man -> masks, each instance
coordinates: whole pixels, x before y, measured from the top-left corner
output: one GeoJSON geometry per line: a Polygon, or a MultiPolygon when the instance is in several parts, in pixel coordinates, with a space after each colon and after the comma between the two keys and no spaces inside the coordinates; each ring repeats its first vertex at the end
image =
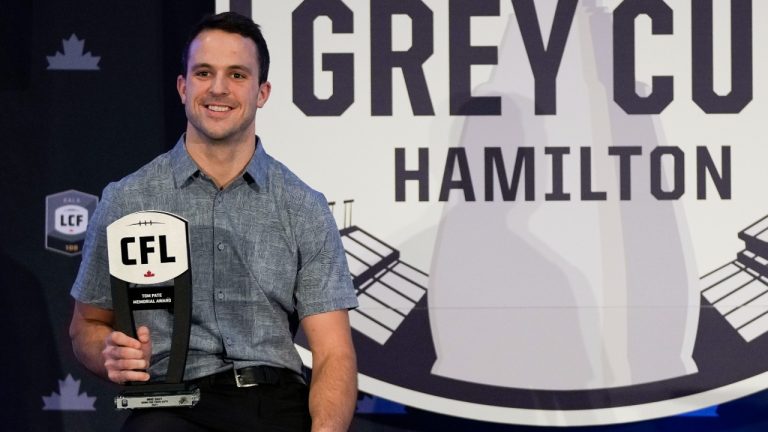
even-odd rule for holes
{"type": "Polygon", "coordinates": [[[202,400],[193,408],[145,409],[132,412],[122,430],[130,431],[279,430],[309,430],[311,414],[311,430],[346,430],[353,414],[356,397],[356,365],[346,310],[357,305],[339,234],[324,198],[301,182],[292,172],[266,154],[255,128],[256,110],[266,105],[272,87],[268,81],[269,53],[258,26],[249,19],[229,12],[204,19],[194,30],[183,56],[184,73],[177,78],[177,87],[188,118],[186,133],[173,149],[119,182],[108,185],[88,229],[82,264],[71,293],[76,300],[70,331],[76,356],[92,371],[116,383],[162,378],[168,362],[170,317],[151,311],[136,311],[137,339],[114,330],[107,260],[105,227],[123,215],[142,210],[164,210],[189,220],[193,295],[193,312],[190,345],[184,379],[199,384],[202,400]],[[308,392],[301,376],[301,362],[292,343],[299,321],[307,337],[313,357],[312,383],[308,392]],[[234,370],[253,381],[256,386],[244,388],[236,386],[234,370]]]}

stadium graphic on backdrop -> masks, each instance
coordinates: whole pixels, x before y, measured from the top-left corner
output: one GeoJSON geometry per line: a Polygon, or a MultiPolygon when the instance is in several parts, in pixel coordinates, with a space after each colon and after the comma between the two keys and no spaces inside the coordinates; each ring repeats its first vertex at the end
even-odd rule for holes
{"type": "Polygon", "coordinates": [[[751,342],[768,332],[768,215],[738,233],[738,237],[745,242],[745,249],[738,253],[736,259],[709,273],[701,278],[702,295],[746,342],[751,342]]]}
{"type": "MultiPolygon", "coordinates": [[[[383,396],[390,394],[392,388],[475,404],[544,411],[577,410],[599,410],[647,404],[668,399],[670,388],[678,389],[675,397],[684,398],[735,383],[765,372],[768,359],[768,337],[763,337],[768,330],[768,215],[736,234],[745,242],[745,249],[735,254],[735,259],[700,277],[701,301],[697,340],[693,356],[699,372],[666,380],[628,386],[567,391],[509,387],[456,380],[434,374],[433,368],[437,358],[429,321],[428,274],[404,261],[399,250],[351,221],[351,199],[345,203],[344,224],[340,231],[360,307],[350,312],[354,343],[357,349],[360,375],[390,390],[377,393],[377,386],[362,389],[368,392],[383,396]],[[729,353],[727,360],[723,355],[724,351],[729,353]]],[[[298,347],[307,349],[306,339],[300,334],[297,338],[298,347]]],[[[596,417],[582,424],[606,423],[596,417]]],[[[502,344],[505,329],[495,329],[502,344]]],[[[622,421],[618,413],[611,421],[622,421]]],[[[430,409],[429,402],[419,408],[430,409]]],[[[645,414],[649,419],[658,415],[645,414]]]]}

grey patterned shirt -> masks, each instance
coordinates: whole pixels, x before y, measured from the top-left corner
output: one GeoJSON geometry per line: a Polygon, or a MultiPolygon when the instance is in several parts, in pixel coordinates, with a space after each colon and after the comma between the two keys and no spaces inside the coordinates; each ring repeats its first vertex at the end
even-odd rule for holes
{"type": "MultiPolygon", "coordinates": [[[[300,319],[313,314],[356,307],[357,303],[338,230],[323,195],[311,189],[283,165],[267,154],[257,137],[257,150],[242,176],[221,191],[202,173],[187,153],[183,135],[174,148],[118,182],[108,185],[88,227],[81,266],[70,294],[78,301],[106,309],[112,309],[106,242],[106,226],[124,215],[141,210],[161,210],[179,215],[189,222],[193,295],[193,308],[190,344],[184,379],[193,379],[228,369],[260,364],[300,370],[302,363],[292,342],[300,319]]],[[[152,334],[153,352],[150,372],[153,377],[163,376],[168,366],[172,316],[165,311],[135,311],[136,325],[148,325],[152,334]]]]}

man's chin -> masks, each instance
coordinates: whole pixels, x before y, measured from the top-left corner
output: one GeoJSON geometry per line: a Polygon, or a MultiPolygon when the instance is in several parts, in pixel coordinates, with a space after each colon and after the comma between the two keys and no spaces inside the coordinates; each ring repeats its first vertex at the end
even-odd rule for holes
{"type": "Polygon", "coordinates": [[[205,140],[210,143],[215,144],[226,144],[233,141],[234,137],[237,135],[236,132],[227,130],[228,131],[220,131],[207,129],[205,130],[198,130],[198,135],[205,140]]]}
{"type": "Polygon", "coordinates": [[[190,122],[189,125],[197,136],[202,140],[212,144],[219,144],[224,145],[233,142],[239,141],[246,135],[254,135],[247,132],[249,129],[247,126],[243,127],[235,127],[218,124],[202,124],[195,122],[190,122]]]}

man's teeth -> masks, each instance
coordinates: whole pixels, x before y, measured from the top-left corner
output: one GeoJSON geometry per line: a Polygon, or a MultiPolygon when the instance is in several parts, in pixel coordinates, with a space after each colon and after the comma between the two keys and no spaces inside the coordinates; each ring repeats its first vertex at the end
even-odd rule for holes
{"type": "Polygon", "coordinates": [[[218,112],[222,112],[231,110],[231,108],[227,106],[209,105],[207,106],[209,110],[218,112]]]}

